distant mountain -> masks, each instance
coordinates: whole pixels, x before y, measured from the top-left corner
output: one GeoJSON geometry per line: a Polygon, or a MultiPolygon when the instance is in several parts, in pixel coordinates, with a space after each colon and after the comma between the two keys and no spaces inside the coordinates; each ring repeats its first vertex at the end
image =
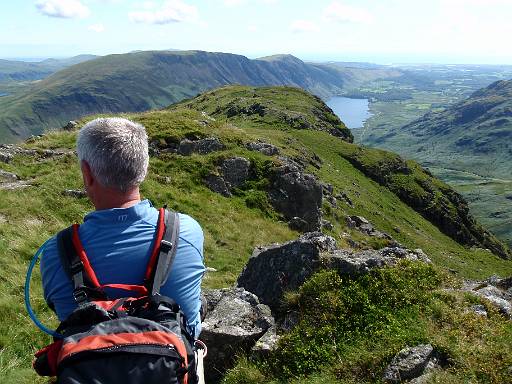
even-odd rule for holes
{"type": "Polygon", "coordinates": [[[376,130],[369,132],[365,140],[366,145],[375,146],[398,152],[403,156],[417,160],[424,166],[429,167],[434,174],[454,186],[469,201],[473,214],[479,218],[483,224],[501,239],[512,245],[512,165],[512,80],[506,81],[501,80],[494,83],[473,93],[470,97],[440,112],[430,112],[418,119],[402,127],[398,127],[386,132],[376,130]]]}
{"type": "Polygon", "coordinates": [[[379,138],[379,142],[389,148],[400,147],[401,153],[432,165],[451,164],[452,169],[469,170],[480,175],[512,179],[512,81],[498,81],[476,92],[467,99],[452,106],[441,112],[431,112],[383,137],[379,138]]]}
{"type": "Polygon", "coordinates": [[[350,84],[372,78],[388,75],[385,69],[369,70],[317,64],[308,64],[291,55],[276,55],[253,60],[240,55],[199,51],[144,51],[105,56],[69,67],[35,84],[24,92],[0,98],[0,141],[15,141],[33,134],[38,134],[49,128],[59,127],[70,119],[94,113],[121,112],[136,112],[159,108],[196,95],[204,91],[228,84],[238,84],[258,86],[269,85],[288,85],[302,88],[324,98],[341,93],[345,83],[350,84]]]}
{"type": "Polygon", "coordinates": [[[92,55],[80,55],[69,58],[59,59],[48,59],[38,62],[30,62],[10,60],[4,60],[0,59],[0,82],[13,81],[23,81],[38,80],[46,77],[66,67],[86,61],[96,58],[98,56],[92,55]]]}
{"type": "Polygon", "coordinates": [[[69,67],[35,84],[24,93],[0,98],[0,140],[11,141],[41,132],[50,127],[59,127],[68,120],[94,113],[141,111],[163,107],[186,98],[192,97],[203,91],[227,84],[268,85],[290,85],[300,87],[322,96],[339,93],[344,83],[336,70],[306,64],[293,56],[283,55],[254,60],[239,55],[198,51],[146,51],[106,56],[69,67]]]}

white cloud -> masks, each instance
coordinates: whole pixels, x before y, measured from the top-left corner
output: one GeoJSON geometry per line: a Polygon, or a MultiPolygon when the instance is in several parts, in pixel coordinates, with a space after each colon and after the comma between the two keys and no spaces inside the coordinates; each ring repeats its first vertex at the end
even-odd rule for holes
{"type": "Polygon", "coordinates": [[[308,32],[315,32],[319,30],[318,26],[313,22],[306,20],[296,20],[292,22],[290,26],[290,30],[295,33],[308,32]]]}
{"type": "Polygon", "coordinates": [[[359,23],[368,24],[373,21],[373,16],[367,9],[344,4],[338,1],[334,1],[324,9],[324,16],[327,20],[332,21],[344,23],[359,23]]]}
{"type": "Polygon", "coordinates": [[[254,32],[258,31],[258,30],[257,26],[253,25],[249,25],[248,24],[247,29],[249,32],[254,32]]]}
{"type": "Polygon", "coordinates": [[[88,30],[93,31],[97,33],[101,33],[101,32],[105,31],[105,28],[103,24],[99,23],[97,24],[89,25],[88,30]]]}
{"type": "Polygon", "coordinates": [[[39,12],[43,14],[51,17],[64,18],[83,18],[89,16],[90,12],[89,9],[78,0],[38,0],[35,5],[39,12]]]}
{"type": "Polygon", "coordinates": [[[129,19],[134,22],[153,24],[166,24],[176,22],[191,21],[196,20],[198,16],[198,12],[196,7],[188,4],[180,0],[167,0],[160,9],[152,10],[129,12],[129,19]]]}

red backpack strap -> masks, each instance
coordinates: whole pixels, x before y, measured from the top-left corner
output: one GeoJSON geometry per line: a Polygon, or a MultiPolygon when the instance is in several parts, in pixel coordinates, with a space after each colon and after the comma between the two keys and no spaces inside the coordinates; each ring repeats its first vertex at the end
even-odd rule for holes
{"type": "Polygon", "coordinates": [[[78,224],[75,224],[58,233],[57,238],[57,243],[62,266],[64,270],[71,280],[73,284],[73,295],[78,304],[80,305],[88,301],[88,297],[94,292],[93,297],[104,297],[99,288],[99,283],[94,272],[90,266],[78,236],[78,224]],[[79,255],[84,254],[88,268],[86,269],[83,260],[79,255]]]}
{"type": "Polygon", "coordinates": [[[160,244],[163,238],[165,230],[165,208],[159,208],[159,215],[157,223],[157,227],[151,255],[147,265],[146,272],[145,271],[144,285],[149,288],[153,279],[155,266],[158,258],[160,248],[160,244]]]}

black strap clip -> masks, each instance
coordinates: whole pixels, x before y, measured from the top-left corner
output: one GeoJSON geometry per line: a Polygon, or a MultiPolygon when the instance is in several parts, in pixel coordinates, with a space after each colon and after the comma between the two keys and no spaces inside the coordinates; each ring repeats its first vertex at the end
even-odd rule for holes
{"type": "Polygon", "coordinates": [[[160,252],[162,252],[169,253],[171,250],[173,246],[173,243],[170,241],[163,239],[162,238],[160,245],[160,252]]]}
{"type": "Polygon", "coordinates": [[[85,289],[83,288],[78,288],[73,290],[73,296],[76,302],[80,305],[88,301],[88,296],[85,289]]]}

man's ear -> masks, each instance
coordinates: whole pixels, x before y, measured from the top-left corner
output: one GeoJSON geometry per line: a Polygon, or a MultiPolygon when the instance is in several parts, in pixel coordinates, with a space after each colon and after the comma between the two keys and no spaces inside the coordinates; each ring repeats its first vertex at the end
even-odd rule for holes
{"type": "Polygon", "coordinates": [[[91,186],[95,183],[95,179],[90,167],[86,160],[82,160],[80,166],[81,164],[81,168],[84,184],[86,188],[86,189],[91,186]]]}

